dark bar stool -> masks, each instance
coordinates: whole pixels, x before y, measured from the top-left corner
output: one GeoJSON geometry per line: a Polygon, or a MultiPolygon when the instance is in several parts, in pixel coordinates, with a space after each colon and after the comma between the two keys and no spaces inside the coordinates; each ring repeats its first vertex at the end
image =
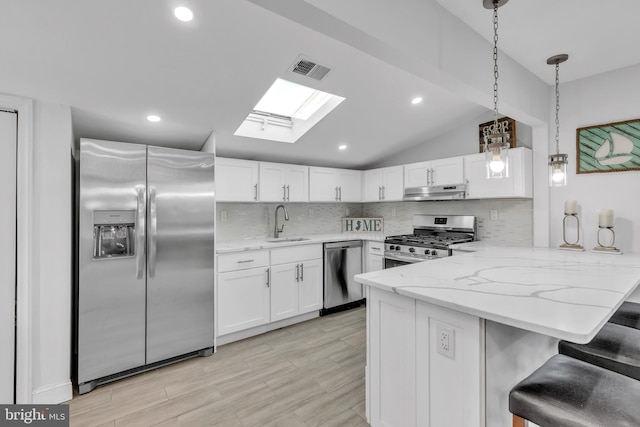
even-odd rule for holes
{"type": "Polygon", "coordinates": [[[509,409],[513,416],[513,427],[524,427],[525,419],[543,427],[640,427],[640,382],[628,377],[588,363],[560,354],[552,357],[533,373],[518,384],[511,391],[509,397],[509,409]]]}
{"type": "Polygon", "coordinates": [[[640,330],[613,323],[606,323],[591,341],[586,344],[577,344],[561,340],[558,345],[559,353],[575,358],[630,377],[640,381],[640,330]]]}
{"type": "Polygon", "coordinates": [[[637,329],[640,329],[640,304],[631,302],[624,302],[609,320],[609,322],[637,329]]]}

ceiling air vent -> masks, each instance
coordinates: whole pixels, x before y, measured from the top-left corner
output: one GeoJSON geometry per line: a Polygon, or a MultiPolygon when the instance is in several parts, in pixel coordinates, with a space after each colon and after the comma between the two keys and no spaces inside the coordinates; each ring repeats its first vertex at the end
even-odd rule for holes
{"type": "Polygon", "coordinates": [[[316,80],[320,80],[325,77],[330,70],[330,68],[320,65],[308,60],[303,59],[296,62],[293,66],[291,71],[298,74],[312,78],[316,80]]]}

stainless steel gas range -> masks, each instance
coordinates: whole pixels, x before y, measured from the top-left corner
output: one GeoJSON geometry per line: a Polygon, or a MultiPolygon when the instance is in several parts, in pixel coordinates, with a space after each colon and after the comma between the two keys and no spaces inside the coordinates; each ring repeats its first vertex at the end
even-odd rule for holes
{"type": "Polygon", "coordinates": [[[413,216],[413,234],[390,236],[385,239],[384,263],[386,268],[445,257],[452,255],[451,245],[476,240],[477,228],[477,221],[475,216],[450,215],[436,215],[418,214],[413,216]]]}

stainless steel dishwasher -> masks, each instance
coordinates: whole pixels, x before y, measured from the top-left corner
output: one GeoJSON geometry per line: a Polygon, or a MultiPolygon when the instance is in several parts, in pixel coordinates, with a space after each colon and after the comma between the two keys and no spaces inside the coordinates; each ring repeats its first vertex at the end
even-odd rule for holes
{"type": "Polygon", "coordinates": [[[359,240],[349,241],[327,243],[324,244],[324,305],[320,314],[323,315],[354,307],[361,305],[363,298],[363,294],[362,285],[358,283],[354,280],[354,275],[362,273],[362,249],[363,243],[359,240]]]}

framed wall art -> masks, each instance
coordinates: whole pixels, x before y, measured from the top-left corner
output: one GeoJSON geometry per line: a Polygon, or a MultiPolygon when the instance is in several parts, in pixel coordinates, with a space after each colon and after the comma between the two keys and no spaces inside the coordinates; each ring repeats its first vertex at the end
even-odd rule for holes
{"type": "MultiPolygon", "coordinates": [[[[510,148],[516,148],[516,120],[506,116],[498,119],[499,132],[509,134],[510,148]]],[[[494,120],[488,122],[480,124],[479,127],[479,151],[480,153],[484,152],[484,136],[491,134],[494,126],[494,120]]]]}
{"type": "Polygon", "coordinates": [[[576,164],[576,174],[588,173],[617,172],[635,170],[640,170],[640,119],[585,127],[576,130],[576,151],[577,155],[576,164]]]}

